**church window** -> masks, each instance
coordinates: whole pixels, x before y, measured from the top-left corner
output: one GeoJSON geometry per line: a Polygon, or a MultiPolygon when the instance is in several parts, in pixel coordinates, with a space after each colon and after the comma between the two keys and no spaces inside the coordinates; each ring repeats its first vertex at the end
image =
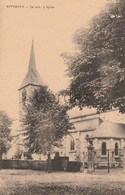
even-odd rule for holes
{"type": "Polygon", "coordinates": [[[106,142],[103,142],[102,145],[102,155],[106,155],[106,142]]]}
{"type": "Polygon", "coordinates": [[[26,90],[24,89],[22,93],[22,101],[25,101],[26,99],[27,93],[26,95],[26,90]]]}
{"type": "Polygon", "coordinates": [[[73,138],[72,138],[70,142],[70,150],[75,150],[75,142],[73,138]]]}
{"type": "Polygon", "coordinates": [[[116,141],[115,146],[115,155],[118,155],[118,143],[116,141]]]}

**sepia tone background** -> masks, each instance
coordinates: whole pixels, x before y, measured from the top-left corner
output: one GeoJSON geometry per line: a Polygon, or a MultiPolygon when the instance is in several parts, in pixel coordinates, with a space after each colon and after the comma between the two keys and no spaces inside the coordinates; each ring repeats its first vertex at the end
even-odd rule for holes
{"type": "Polygon", "coordinates": [[[70,53],[75,51],[75,47],[72,43],[73,33],[82,26],[86,26],[89,22],[91,18],[99,12],[104,6],[107,0],[38,0],[0,0],[0,108],[6,111],[12,118],[16,119],[18,116],[18,89],[27,72],[32,39],[34,39],[34,43],[36,59],[36,65],[39,72],[44,82],[48,85],[50,89],[54,91],[55,93],[62,89],[64,89],[68,86],[69,78],[65,76],[65,71],[67,68],[62,59],[60,55],[64,52],[68,52],[70,53]],[[41,8],[29,8],[37,5],[41,8]],[[21,8],[15,6],[20,6],[25,6],[21,8]]]}
{"type": "MultiPolygon", "coordinates": [[[[19,108],[18,99],[18,90],[27,72],[32,41],[34,38],[34,44],[37,69],[41,76],[43,82],[47,84],[55,93],[67,87],[70,81],[68,77],[65,76],[67,67],[64,63],[61,57],[61,53],[67,52],[71,53],[76,51],[75,46],[72,42],[73,34],[81,27],[87,26],[94,15],[98,14],[100,10],[104,8],[107,0],[0,0],[0,109],[5,110],[13,120],[18,122],[18,112],[19,108]],[[41,8],[33,8],[33,6],[37,6],[41,8]]],[[[120,188],[124,190],[124,173],[123,171],[119,173],[111,171],[110,177],[106,174],[107,171],[93,175],[89,174],[88,175],[77,173],[79,174],[70,173],[53,174],[48,175],[42,172],[34,172],[27,170],[1,170],[1,175],[0,182],[1,186],[6,186],[7,191],[15,185],[19,195],[19,187],[20,189],[20,194],[24,194],[23,190],[32,188],[33,183],[35,183],[34,188],[36,193],[36,184],[41,185],[42,183],[60,182],[60,185],[72,182],[75,187],[78,195],[78,189],[75,185],[79,184],[81,187],[84,183],[88,187],[86,192],[84,187],[82,188],[83,192],[88,193],[88,189],[95,194],[93,189],[92,184],[100,190],[107,192],[111,191],[111,193],[118,194],[120,188]],[[118,181],[122,181],[119,188],[118,181]],[[113,188],[115,184],[117,188],[113,188]],[[8,176],[5,175],[7,171],[8,176]]],[[[117,116],[112,113],[108,113],[108,119],[116,122],[117,116]]],[[[17,131],[19,125],[15,123],[15,131],[17,131]]],[[[121,118],[125,121],[124,116],[120,115],[121,118]]],[[[75,112],[79,112],[77,108],[75,112]]],[[[0,190],[1,193],[2,188],[0,190]]],[[[81,194],[80,190],[79,194],[81,194]]]]}

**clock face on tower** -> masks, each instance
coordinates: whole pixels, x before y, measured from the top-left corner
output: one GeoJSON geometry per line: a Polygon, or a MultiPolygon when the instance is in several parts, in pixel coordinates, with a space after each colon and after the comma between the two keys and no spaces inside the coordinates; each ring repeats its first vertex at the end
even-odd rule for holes
{"type": "Polygon", "coordinates": [[[24,89],[22,93],[22,101],[25,101],[26,99],[27,93],[26,95],[26,90],[24,89]]]}

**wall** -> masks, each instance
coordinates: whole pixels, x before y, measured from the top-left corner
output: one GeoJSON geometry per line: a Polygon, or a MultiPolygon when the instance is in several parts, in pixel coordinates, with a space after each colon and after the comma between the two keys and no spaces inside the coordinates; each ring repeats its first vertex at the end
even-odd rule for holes
{"type": "Polygon", "coordinates": [[[60,156],[67,156],[69,157],[69,161],[77,161],[77,162],[79,161],[84,162],[82,161],[87,161],[87,151],[88,143],[86,139],[86,135],[87,135],[91,136],[92,132],[93,131],[88,131],[90,132],[71,132],[68,136],[64,138],[62,143],[63,145],[62,149],[61,147],[59,152],[60,154],[60,156]],[[73,150],[70,149],[70,143],[72,138],[74,139],[75,143],[75,149],[73,150]]]}
{"type": "MultiPolygon", "coordinates": [[[[86,135],[90,135],[88,136],[91,137],[92,131],[88,131],[90,132],[73,132],[69,134],[65,140],[62,150],[64,150],[64,154],[63,152],[61,156],[67,156],[69,157],[69,161],[83,162],[88,162],[88,146],[89,144],[87,140],[86,139],[86,135]],[[70,148],[70,142],[71,138],[74,138],[75,142],[75,149],[71,151],[70,148]]],[[[93,140],[94,151],[95,150],[96,150],[96,154],[97,156],[96,161],[98,161],[99,165],[106,165],[107,167],[108,157],[108,151],[107,149],[107,153],[104,157],[101,153],[101,147],[103,142],[106,142],[107,148],[108,150],[109,148],[109,160],[111,165],[116,166],[121,166],[123,163],[123,149],[124,143],[123,139],[107,138],[97,139],[97,138],[93,140]],[[119,151],[118,155],[116,157],[114,152],[115,150],[115,145],[116,141],[118,143],[118,147],[119,151]]]]}
{"type": "Polygon", "coordinates": [[[43,171],[47,170],[47,162],[45,161],[41,161],[25,160],[2,160],[2,168],[5,169],[28,169],[41,170],[45,170],[43,171]]]}
{"type": "Polygon", "coordinates": [[[19,91],[18,95],[19,93],[19,106],[22,106],[22,93],[25,88],[26,91],[26,97],[28,102],[29,96],[30,98],[32,94],[34,90],[34,89],[38,89],[38,86],[29,85],[25,87],[24,88],[19,90],[18,93],[19,91]]]}
{"type": "MultiPolygon", "coordinates": [[[[2,169],[28,169],[37,170],[46,171],[48,170],[47,159],[46,161],[36,160],[2,160],[2,169]]],[[[54,171],[63,171],[65,167],[66,169],[68,166],[69,158],[67,157],[57,157],[59,158],[55,157],[57,158],[51,159],[51,170],[54,171]]],[[[72,162],[72,166],[78,167],[76,166],[78,165],[74,162],[72,162]]]]}
{"type": "Polygon", "coordinates": [[[109,163],[111,167],[123,167],[123,147],[122,140],[120,139],[111,138],[109,139],[95,139],[93,143],[94,143],[94,149],[96,152],[95,159],[95,163],[100,167],[109,165],[108,164],[108,152],[109,154],[109,163]],[[102,155],[102,143],[105,142],[106,144],[106,155],[102,155]],[[116,141],[118,144],[118,155],[115,155],[115,145],[116,141]]]}

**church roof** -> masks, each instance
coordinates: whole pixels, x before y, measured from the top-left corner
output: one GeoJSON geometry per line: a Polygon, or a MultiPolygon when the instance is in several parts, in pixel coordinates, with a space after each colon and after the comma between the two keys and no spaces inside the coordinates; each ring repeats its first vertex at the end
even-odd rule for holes
{"type": "Polygon", "coordinates": [[[102,122],[94,132],[93,131],[92,138],[125,138],[125,124],[116,123],[108,122],[102,122]]]}
{"type": "Polygon", "coordinates": [[[34,41],[32,41],[32,43],[30,57],[28,71],[19,89],[24,88],[26,86],[31,84],[32,85],[36,85],[40,86],[43,85],[42,79],[41,78],[36,68],[35,58],[34,45],[34,41]]]}

